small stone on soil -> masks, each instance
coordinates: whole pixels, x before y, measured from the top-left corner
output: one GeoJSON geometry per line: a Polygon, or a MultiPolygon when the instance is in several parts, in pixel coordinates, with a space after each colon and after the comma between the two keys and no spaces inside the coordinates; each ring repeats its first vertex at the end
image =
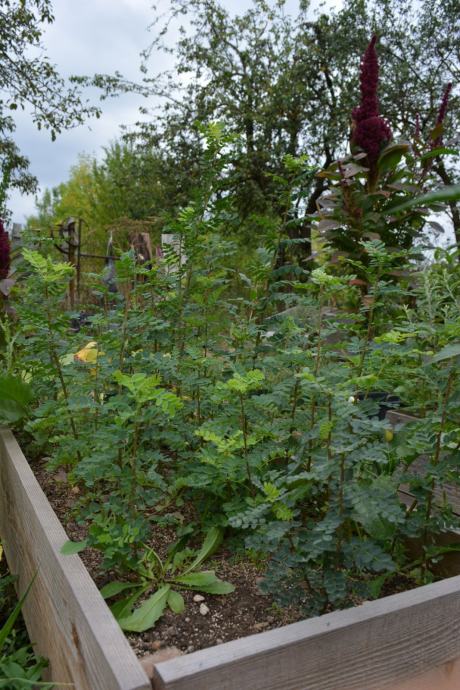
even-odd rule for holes
{"type": "Polygon", "coordinates": [[[197,603],[200,603],[205,601],[205,597],[199,594],[195,594],[193,598],[193,601],[197,603]]]}
{"type": "Polygon", "coordinates": [[[200,613],[202,616],[206,616],[209,612],[210,610],[204,603],[200,604],[200,610],[199,608],[200,613]]]}
{"type": "Polygon", "coordinates": [[[53,477],[56,482],[67,483],[67,473],[62,469],[60,469],[53,477]]]}

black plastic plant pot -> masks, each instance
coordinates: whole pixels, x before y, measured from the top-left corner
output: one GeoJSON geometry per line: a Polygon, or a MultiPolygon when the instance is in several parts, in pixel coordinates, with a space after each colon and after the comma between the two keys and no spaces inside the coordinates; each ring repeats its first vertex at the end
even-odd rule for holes
{"type": "Polygon", "coordinates": [[[373,391],[363,392],[361,391],[356,393],[356,398],[358,402],[364,403],[368,402],[368,416],[372,418],[376,417],[380,420],[384,420],[388,411],[394,409],[398,409],[405,406],[398,396],[384,391],[373,391]]]}

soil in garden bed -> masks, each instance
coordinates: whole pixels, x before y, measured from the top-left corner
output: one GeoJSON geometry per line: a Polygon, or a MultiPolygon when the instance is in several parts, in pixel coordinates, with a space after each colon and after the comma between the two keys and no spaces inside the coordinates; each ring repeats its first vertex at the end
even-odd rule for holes
{"type": "MultiPolygon", "coordinates": [[[[235,587],[235,592],[224,596],[202,594],[203,601],[194,601],[201,596],[198,592],[182,591],[186,606],[186,611],[178,616],[167,610],[152,630],[140,634],[128,633],[127,637],[139,657],[166,647],[176,647],[183,652],[191,652],[297,621],[305,617],[295,609],[281,609],[275,605],[271,597],[261,593],[258,586],[262,573],[259,567],[248,560],[240,559],[236,562],[228,551],[220,550],[204,568],[213,568],[221,579],[231,582],[235,587]],[[205,616],[200,613],[201,602],[210,610],[205,616]]],[[[85,538],[86,526],[78,525],[70,516],[71,510],[79,497],[78,488],[68,486],[65,472],[49,473],[42,462],[31,463],[37,478],[71,540],[79,541],[85,538]]],[[[87,549],[80,553],[81,558],[97,585],[101,587],[109,581],[111,573],[101,569],[102,555],[94,549],[87,549]]],[[[160,554],[174,539],[174,532],[169,527],[157,531],[153,546],[160,554]]]]}
{"type": "MultiPolygon", "coordinates": [[[[141,657],[167,647],[175,647],[184,654],[292,623],[303,619],[305,615],[294,607],[282,609],[276,605],[271,597],[261,593],[258,585],[263,575],[263,569],[248,559],[235,560],[230,552],[222,548],[205,567],[212,568],[221,579],[231,582],[236,587],[233,593],[223,596],[204,594],[197,596],[197,592],[182,591],[186,606],[185,612],[177,616],[168,609],[152,629],[140,634],[128,633],[127,637],[136,654],[141,657]],[[205,615],[200,612],[200,606],[203,602],[210,611],[205,615]]],[[[66,472],[49,473],[42,461],[35,461],[32,465],[37,478],[71,540],[78,541],[85,539],[85,525],[77,525],[70,515],[72,509],[79,497],[78,487],[71,487],[67,482],[66,472]]],[[[94,549],[86,549],[80,554],[81,558],[97,585],[101,587],[112,579],[107,571],[101,568],[102,555],[94,549]]],[[[172,528],[162,528],[156,531],[153,546],[157,552],[164,553],[167,547],[175,539],[172,528]]],[[[383,596],[408,589],[413,585],[404,578],[397,578],[387,584],[383,596]]]]}

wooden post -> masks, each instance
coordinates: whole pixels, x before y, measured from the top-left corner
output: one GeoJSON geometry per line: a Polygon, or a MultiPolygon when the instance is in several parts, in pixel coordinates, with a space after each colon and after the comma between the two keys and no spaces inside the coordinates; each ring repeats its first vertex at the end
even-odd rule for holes
{"type": "MultiPolygon", "coordinates": [[[[65,229],[67,234],[68,254],[68,261],[73,266],[76,272],[77,267],[76,262],[76,221],[73,219],[69,219],[65,225],[65,229]]],[[[69,284],[69,304],[71,309],[74,309],[75,305],[75,292],[76,282],[75,277],[72,277],[69,284]]]]}
{"type": "Polygon", "coordinates": [[[82,233],[82,218],[78,218],[78,225],[77,238],[76,242],[77,244],[76,251],[77,256],[76,265],[76,276],[77,298],[79,305],[81,298],[81,255],[82,233]]]}

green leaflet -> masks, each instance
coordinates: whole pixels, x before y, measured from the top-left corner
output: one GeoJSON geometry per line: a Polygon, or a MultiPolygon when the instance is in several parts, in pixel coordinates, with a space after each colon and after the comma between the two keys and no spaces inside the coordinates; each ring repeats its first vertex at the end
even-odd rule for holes
{"type": "Polygon", "coordinates": [[[182,595],[178,592],[170,590],[167,601],[167,603],[170,608],[174,613],[179,614],[183,612],[185,608],[185,603],[182,595]]]}
{"type": "Polygon", "coordinates": [[[137,586],[130,582],[125,582],[113,581],[104,586],[100,591],[100,593],[104,599],[108,599],[113,597],[122,592],[137,586]]]}
{"type": "Polygon", "coordinates": [[[63,555],[74,555],[79,553],[84,550],[87,546],[88,542],[85,540],[78,542],[74,542],[69,540],[61,547],[60,552],[63,555]]]}

